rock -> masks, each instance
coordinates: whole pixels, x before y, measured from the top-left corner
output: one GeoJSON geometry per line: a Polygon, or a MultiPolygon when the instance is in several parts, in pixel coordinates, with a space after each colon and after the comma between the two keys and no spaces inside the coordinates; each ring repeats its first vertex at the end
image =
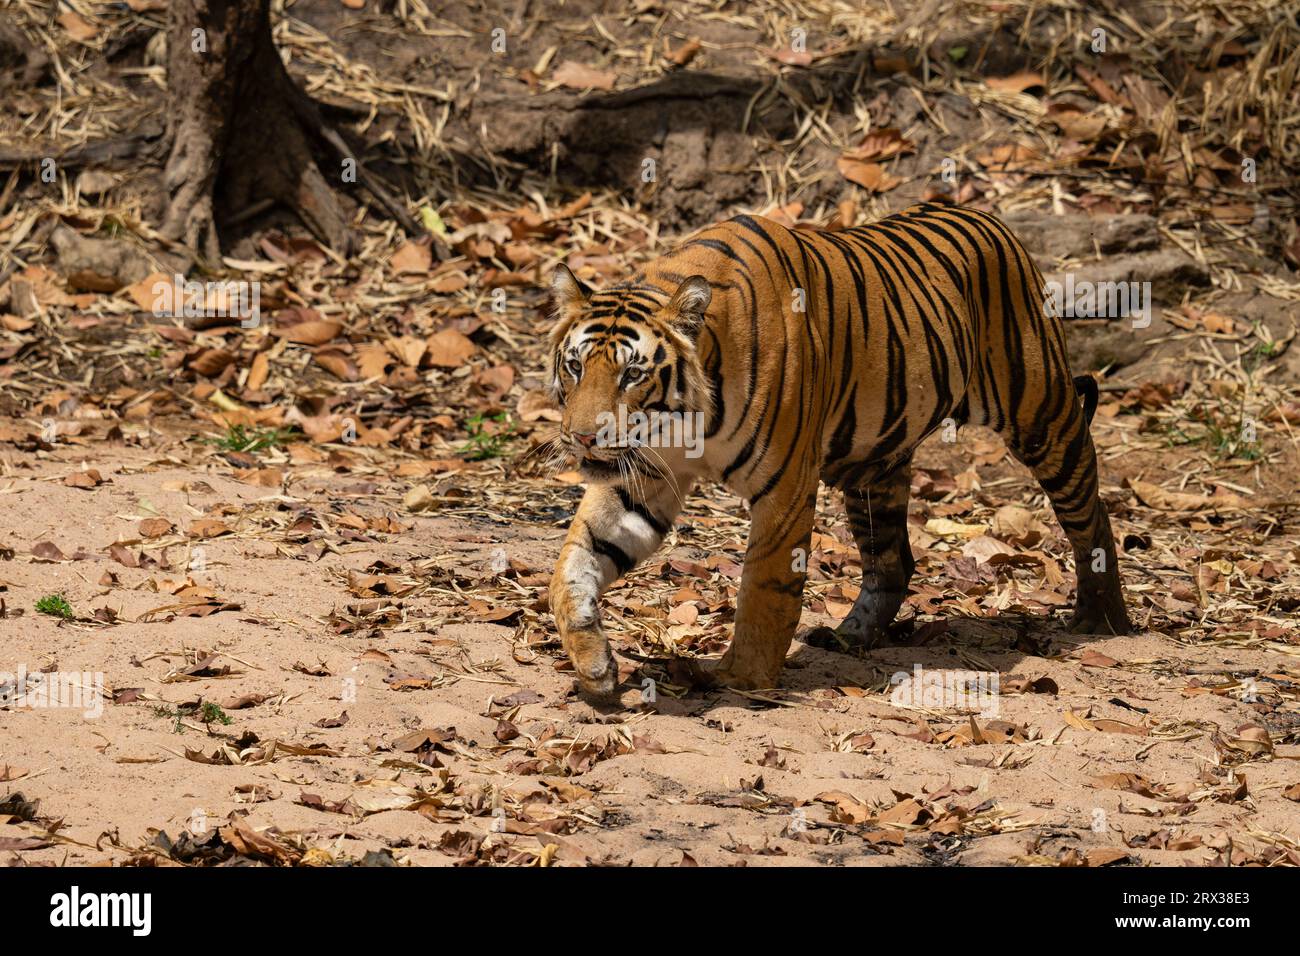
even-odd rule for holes
{"type": "Polygon", "coordinates": [[[39,315],[40,309],[34,286],[30,281],[15,276],[10,282],[10,298],[9,309],[20,318],[31,318],[39,315]]]}
{"type": "Polygon", "coordinates": [[[1163,310],[1180,304],[1188,287],[1207,286],[1211,280],[1207,268],[1176,248],[1118,256],[1089,264],[1080,269],[1047,274],[1048,290],[1059,289],[1063,300],[1068,299],[1072,289],[1077,303],[1084,283],[1090,283],[1099,301],[1090,314],[1064,315],[1068,351],[1073,369],[1077,372],[1106,368],[1114,369],[1138,362],[1148,347],[1148,342],[1164,324],[1160,317],[1163,310]],[[1109,297],[1105,291],[1111,283],[1138,284],[1127,288],[1129,314],[1126,318],[1116,306],[1126,301],[1124,297],[1101,304],[1109,297]],[[1096,318],[1105,322],[1083,321],[1096,318]]]}
{"type": "Polygon", "coordinates": [[[0,77],[12,77],[20,88],[36,86],[49,74],[50,59],[46,53],[27,39],[26,35],[14,24],[7,21],[0,21],[0,77]]]}
{"type": "MultiPolygon", "coordinates": [[[[1161,243],[1155,218],[1144,214],[1125,214],[1097,220],[1089,219],[1097,227],[1084,233],[1084,238],[1095,238],[1102,254],[1112,254],[1120,252],[1133,252],[1157,249],[1161,243]]],[[[1091,243],[1086,251],[1092,251],[1091,243]]]]}
{"type": "Polygon", "coordinates": [[[71,228],[59,226],[51,233],[50,240],[57,252],[60,271],[66,274],[70,287],[95,292],[114,292],[156,273],[173,274],[186,272],[189,263],[177,256],[153,255],[126,238],[102,239],[84,237],[71,228]]]}
{"type": "Polygon", "coordinates": [[[1066,322],[1067,351],[1072,372],[1079,373],[1106,369],[1112,371],[1134,364],[1143,358],[1148,348],[1146,336],[1140,334],[1127,323],[1114,323],[1102,328],[1084,328],[1078,323],[1066,322]]]}
{"type": "Polygon", "coordinates": [[[82,195],[96,197],[104,194],[117,185],[117,177],[103,170],[87,169],[79,174],[76,181],[76,188],[82,195]]]}
{"type": "Polygon", "coordinates": [[[1200,287],[1208,286],[1210,282],[1209,270],[1203,265],[1176,248],[1126,255],[1122,255],[1102,261],[1089,263],[1078,269],[1047,274],[1045,278],[1048,283],[1055,282],[1067,287],[1070,276],[1076,289],[1086,282],[1096,285],[1107,283],[1150,283],[1150,303],[1153,308],[1179,305],[1184,299],[1183,293],[1189,286],[1200,287]]]}
{"type": "Polygon", "coordinates": [[[1004,220],[1042,267],[1062,258],[1094,257],[1098,249],[1104,254],[1145,251],[1159,248],[1160,240],[1154,217],[1143,214],[1127,214],[1097,218],[1079,215],[1057,216],[1043,210],[1022,210],[1004,216],[1004,220]]]}
{"type": "Polygon", "coordinates": [[[415,485],[410,488],[403,498],[403,506],[407,511],[415,513],[430,511],[436,507],[436,503],[430,490],[427,485],[415,485]]]}
{"type": "Polygon", "coordinates": [[[750,111],[750,104],[762,86],[753,80],[690,72],[667,75],[642,87],[585,96],[559,90],[530,97],[482,95],[475,98],[473,120],[486,149],[510,161],[545,170],[557,155],[560,181],[585,189],[604,187],[627,192],[652,211],[665,228],[683,230],[715,222],[741,205],[761,203],[766,194],[761,176],[762,156],[755,149],[753,135],[765,134],[775,142],[793,135],[798,127],[793,111],[780,102],[767,110],[750,111]]]}

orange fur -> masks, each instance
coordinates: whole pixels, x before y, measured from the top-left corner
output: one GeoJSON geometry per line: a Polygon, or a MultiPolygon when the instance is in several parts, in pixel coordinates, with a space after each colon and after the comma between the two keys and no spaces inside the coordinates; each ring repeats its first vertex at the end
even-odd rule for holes
{"type": "Polygon", "coordinates": [[[656,549],[694,481],[720,480],[750,503],[752,526],[738,601],[734,641],[715,673],[720,682],[743,687],[773,686],[798,622],[804,578],[800,556],[807,553],[819,480],[841,488],[865,566],[862,596],[832,637],[836,644],[870,646],[886,638],[914,568],[905,530],[911,455],[920,441],[946,421],[984,423],[998,431],[1046,490],[1074,547],[1079,587],[1074,629],[1122,633],[1128,630],[1108,518],[1098,496],[1096,458],[1069,368],[1060,323],[1043,309],[1043,279],[1022,246],[996,217],[972,209],[925,204],[866,227],[838,232],[793,231],[759,218],[742,216],[703,230],[623,285],[592,294],[562,266],[555,278],[556,323],[551,342],[551,384],[563,408],[561,433],[591,482],[561,551],[550,594],[557,624],[584,689],[600,695],[614,690],[617,671],[600,626],[597,601],[602,589],[656,549]],[[702,452],[596,441],[598,423],[618,408],[697,418],[704,423],[702,452]]]}

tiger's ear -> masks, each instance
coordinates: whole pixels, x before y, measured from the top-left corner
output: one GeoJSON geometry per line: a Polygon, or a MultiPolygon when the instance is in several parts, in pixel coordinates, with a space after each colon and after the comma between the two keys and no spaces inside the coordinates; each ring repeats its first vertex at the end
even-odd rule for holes
{"type": "Polygon", "coordinates": [[[589,288],[580,281],[565,264],[559,263],[552,274],[551,285],[552,299],[560,314],[562,315],[580,308],[588,302],[591,293],[589,288]]]}
{"type": "Polygon", "coordinates": [[[711,301],[711,286],[705,278],[699,275],[693,275],[682,282],[668,304],[667,308],[673,328],[694,340],[704,325],[706,311],[711,301]]]}

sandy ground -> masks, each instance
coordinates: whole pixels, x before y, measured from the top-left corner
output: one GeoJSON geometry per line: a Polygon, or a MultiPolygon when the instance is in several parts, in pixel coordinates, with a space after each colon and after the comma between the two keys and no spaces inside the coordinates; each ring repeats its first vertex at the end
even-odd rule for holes
{"type": "MultiPolygon", "coordinates": [[[[1096,19],[1114,35],[1113,56],[1098,58],[1070,10],[1038,8],[1023,22],[997,5],[614,3],[575,0],[541,18],[530,5],[352,5],[300,0],[276,28],[278,48],[412,214],[441,223],[454,254],[446,262],[355,189],[359,254],[344,262],[304,241],[292,210],[278,207],[222,228],[230,275],[262,284],[262,326],[173,321],[152,300],[166,179],[143,155],[82,169],[68,157],[82,141],[126,134],[161,114],[158,11],[20,0],[7,6],[23,36],[0,30],[0,60],[26,66],[0,95],[0,145],[61,157],[58,183],[37,178],[35,159],[0,177],[0,731],[0,864],[989,865],[1300,864],[1300,520],[1300,358],[1294,321],[1300,248],[1293,221],[1292,25],[1274,11],[1189,4],[1096,19]],[[620,705],[597,708],[577,697],[546,606],[545,583],[580,489],[516,464],[551,428],[540,394],[549,270],[561,260],[597,287],[623,279],[672,237],[744,209],[817,225],[861,223],[927,195],[944,194],[1006,213],[1048,277],[1149,282],[1153,324],[1077,320],[1066,326],[1073,372],[1099,374],[1103,399],[1094,427],[1135,635],[1119,638],[1063,634],[1075,579],[1063,539],[1039,489],[978,429],[923,448],[909,523],[918,566],[898,645],[854,657],[794,644],[781,688],[750,695],[692,690],[675,655],[715,657],[726,648],[748,528],[742,503],[711,487],[694,494],[662,553],[609,592],[605,621],[627,678],[620,705]],[[890,681],[919,666],[925,675],[986,674],[1001,691],[978,701],[905,701],[890,681]],[[202,439],[233,428],[298,429],[287,446],[232,456],[202,439]],[[72,676],[103,693],[47,707],[24,671],[72,676]],[[515,431],[500,456],[470,465],[449,461],[498,423],[515,431]],[[345,418],[360,429],[358,445],[337,443],[345,418]],[[502,55],[485,38],[500,25],[511,38],[502,55]],[[1245,182],[1241,159],[1260,159],[1258,182],[1245,182]],[[810,25],[806,56],[785,44],[810,25]]],[[[851,606],[861,574],[839,500],[825,496],[802,624],[831,623],[851,606]]]]}
{"type": "MultiPolygon", "coordinates": [[[[575,490],[553,482],[522,482],[540,507],[505,521],[472,492],[476,465],[435,482],[437,509],[412,515],[401,504],[412,483],[375,452],[297,448],[267,462],[289,479],[287,490],[239,480],[217,452],[192,443],[143,447],[97,442],[5,456],[0,538],[4,553],[3,667],[102,674],[104,698],[75,707],[0,708],[0,780],[40,806],[16,809],[0,833],[9,862],[30,864],[188,861],[339,862],[699,865],[1092,864],[1248,862],[1296,850],[1297,646],[1282,611],[1246,610],[1267,628],[1200,641],[1194,629],[1076,640],[1036,615],[982,620],[947,614],[948,630],[856,659],[795,643],[782,689],[751,696],[690,691],[655,664],[657,699],[646,703],[631,659],[621,706],[598,710],[574,696],[547,614],[536,610],[575,490]],[[888,676],[915,667],[998,672],[1001,690],[983,716],[963,708],[895,706],[888,676]],[[63,593],[77,617],[65,622],[33,610],[38,598],[63,593]],[[161,516],[179,529],[142,542],[141,521],[161,516]],[[230,723],[204,721],[188,704],[216,702],[230,723]],[[104,483],[79,489],[64,479],[93,466],[104,483]]],[[[729,595],[736,567],[702,568],[701,536],[736,504],[698,495],[660,559],[611,592],[609,605],[663,620],[679,587],[729,595]]],[[[1167,586],[1131,561],[1125,570],[1135,622],[1159,622],[1167,586]]],[[[992,506],[1030,488],[1024,472],[998,462],[977,468],[992,506]]],[[[804,625],[834,619],[815,611],[858,580],[854,563],[810,588],[804,625]]],[[[955,474],[988,448],[975,441],[925,449],[922,462],[945,462],[955,474]]],[[[1235,534],[1238,564],[1255,555],[1285,562],[1285,546],[1235,534]]],[[[1157,551],[1189,542],[1182,526],[1146,521],[1157,551]]],[[[914,530],[923,572],[940,567],[946,545],[914,530]]],[[[641,631],[610,627],[620,651],[641,631]]],[[[843,516],[828,510],[828,544],[843,516]]],[[[1108,465],[1107,497],[1120,495],[1108,465]]],[[[1121,538],[1139,524],[1117,519],[1121,538]]]]}

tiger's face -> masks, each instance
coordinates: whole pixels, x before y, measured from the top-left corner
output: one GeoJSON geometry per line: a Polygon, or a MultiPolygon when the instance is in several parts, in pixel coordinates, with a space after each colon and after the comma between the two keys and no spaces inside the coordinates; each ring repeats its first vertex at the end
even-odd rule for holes
{"type": "Polygon", "coordinates": [[[560,440],[579,462],[581,475],[591,482],[614,481],[648,459],[672,454],[647,442],[650,425],[638,431],[638,424],[683,416],[710,415],[712,400],[696,347],[711,297],[709,282],[699,275],[686,279],[671,297],[645,286],[592,293],[565,265],[559,265],[551,281],[557,321],[551,336],[550,388],[562,411],[560,440]]]}

